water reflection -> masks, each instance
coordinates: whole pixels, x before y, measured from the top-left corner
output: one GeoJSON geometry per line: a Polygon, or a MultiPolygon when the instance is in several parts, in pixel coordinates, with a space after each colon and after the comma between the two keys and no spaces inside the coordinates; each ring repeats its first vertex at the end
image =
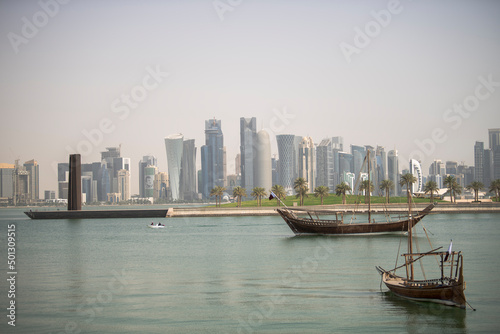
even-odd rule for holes
{"type": "Polygon", "coordinates": [[[396,315],[403,315],[405,320],[405,325],[407,333],[467,333],[466,315],[467,311],[459,308],[442,305],[430,302],[424,302],[414,301],[402,298],[395,295],[389,291],[381,293],[382,301],[382,305],[386,306],[389,313],[396,315]]]}

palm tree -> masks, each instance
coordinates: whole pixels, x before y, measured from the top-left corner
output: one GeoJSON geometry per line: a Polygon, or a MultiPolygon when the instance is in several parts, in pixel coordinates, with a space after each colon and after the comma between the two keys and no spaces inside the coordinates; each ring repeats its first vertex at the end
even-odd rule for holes
{"type": "Polygon", "coordinates": [[[404,187],[406,186],[407,190],[407,194],[408,204],[411,205],[411,190],[412,184],[416,182],[417,181],[416,177],[412,174],[411,173],[407,173],[407,174],[401,176],[400,183],[401,186],[404,187]]]}
{"type": "Polygon", "coordinates": [[[218,197],[217,190],[218,189],[215,188],[211,189],[209,197],[210,195],[210,197],[215,196],[216,202],[216,207],[218,207],[218,197]]]}
{"type": "Polygon", "coordinates": [[[500,179],[495,179],[497,180],[493,180],[490,184],[490,187],[489,191],[495,193],[495,195],[496,201],[500,201],[500,179]]]}
{"type": "Polygon", "coordinates": [[[223,194],[226,189],[225,187],[217,186],[216,186],[211,190],[210,195],[211,196],[215,196],[216,198],[216,206],[220,207],[223,194]],[[217,205],[217,201],[218,199],[218,203],[217,205]]]}
{"type": "Polygon", "coordinates": [[[298,177],[294,182],[294,189],[297,193],[297,197],[301,198],[300,199],[300,206],[302,206],[304,197],[307,197],[307,193],[309,190],[306,179],[301,177],[298,177]]]}
{"type": "Polygon", "coordinates": [[[277,206],[280,206],[280,200],[282,200],[286,198],[286,192],[283,186],[276,184],[271,189],[272,192],[276,195],[277,199],[277,206]]]}
{"type": "Polygon", "coordinates": [[[373,183],[371,181],[367,180],[363,180],[360,185],[359,187],[359,191],[363,192],[364,191],[365,200],[365,204],[368,204],[368,199],[369,193],[371,193],[374,189],[373,183]]]}
{"type": "Polygon", "coordinates": [[[456,195],[460,195],[462,192],[462,186],[458,184],[459,183],[455,181],[452,186],[453,194],[454,203],[456,203],[456,195]]]}
{"type": "Polygon", "coordinates": [[[443,183],[448,189],[448,192],[450,196],[450,202],[454,203],[453,202],[453,197],[454,199],[453,193],[454,183],[456,183],[455,177],[452,175],[448,175],[445,179],[443,183]]]}
{"type": "Polygon", "coordinates": [[[387,205],[390,201],[390,191],[394,188],[394,184],[392,180],[388,179],[384,179],[386,180],[382,180],[379,186],[380,189],[384,191],[385,191],[386,201],[386,203],[387,205]]]}
{"type": "Polygon", "coordinates": [[[342,195],[343,204],[345,205],[346,203],[346,192],[350,192],[352,190],[350,186],[347,183],[343,182],[337,185],[335,190],[337,195],[339,196],[342,195]]]}
{"type": "Polygon", "coordinates": [[[236,197],[237,199],[237,206],[240,207],[241,207],[241,201],[242,197],[246,197],[247,196],[246,191],[246,189],[242,187],[238,186],[233,189],[233,197],[236,197]]]}
{"type": "Polygon", "coordinates": [[[325,186],[319,186],[314,189],[314,196],[316,197],[320,197],[321,199],[321,205],[323,205],[323,198],[329,195],[329,187],[325,186]]]}
{"type": "Polygon", "coordinates": [[[483,189],[484,188],[484,184],[478,181],[474,181],[465,188],[470,191],[474,191],[475,201],[476,202],[478,202],[479,191],[483,189]]]}
{"type": "Polygon", "coordinates": [[[426,194],[430,193],[430,200],[433,204],[434,200],[434,193],[438,193],[439,189],[437,183],[434,181],[430,180],[426,182],[426,183],[424,186],[424,193],[426,194]]]}
{"type": "Polygon", "coordinates": [[[260,206],[262,205],[261,198],[267,196],[267,193],[264,188],[260,187],[256,187],[252,189],[251,197],[252,196],[256,198],[258,202],[258,206],[260,206]]]}

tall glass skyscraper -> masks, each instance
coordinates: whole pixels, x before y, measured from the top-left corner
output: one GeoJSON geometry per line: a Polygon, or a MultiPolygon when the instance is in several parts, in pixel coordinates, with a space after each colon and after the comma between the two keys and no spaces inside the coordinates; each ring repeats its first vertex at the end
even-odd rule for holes
{"type": "Polygon", "coordinates": [[[400,176],[399,170],[398,151],[396,150],[392,150],[388,152],[387,163],[388,179],[391,180],[394,186],[393,190],[391,191],[392,195],[397,196],[399,196],[400,192],[400,187],[399,183],[400,179],[399,174],[400,176]]]}
{"type": "Polygon", "coordinates": [[[256,117],[248,118],[241,117],[240,120],[240,134],[241,172],[241,186],[246,189],[248,195],[254,187],[254,183],[255,173],[254,166],[256,155],[256,117]]]}
{"type": "Polygon", "coordinates": [[[195,139],[186,139],[183,143],[183,149],[181,163],[180,186],[180,195],[181,199],[190,201],[196,198],[196,154],[195,139]]]}
{"type": "Polygon", "coordinates": [[[172,197],[172,200],[176,201],[180,199],[180,182],[181,164],[183,149],[183,134],[174,134],[165,138],[165,142],[167,158],[169,180],[172,197]]]}
{"type": "Polygon", "coordinates": [[[276,135],[278,149],[279,159],[278,168],[279,180],[279,184],[284,187],[288,194],[293,194],[293,185],[294,181],[297,176],[297,159],[298,155],[296,141],[296,135],[284,134],[282,135],[276,135]]]}
{"type": "Polygon", "coordinates": [[[225,152],[224,148],[223,135],[221,128],[221,120],[218,120],[214,119],[205,121],[205,145],[201,147],[202,187],[201,191],[204,197],[208,199],[210,196],[210,191],[216,186],[225,186],[224,154],[225,152]]]}

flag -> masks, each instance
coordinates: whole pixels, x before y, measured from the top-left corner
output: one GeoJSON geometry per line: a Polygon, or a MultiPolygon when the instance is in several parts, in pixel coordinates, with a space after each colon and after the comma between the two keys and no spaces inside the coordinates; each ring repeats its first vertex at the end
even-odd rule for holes
{"type": "Polygon", "coordinates": [[[269,200],[272,200],[273,198],[277,198],[277,197],[273,192],[272,190],[270,193],[269,200]]]}
{"type": "Polygon", "coordinates": [[[444,260],[444,262],[446,262],[451,254],[452,248],[452,240],[451,240],[449,248],[444,260]]]}

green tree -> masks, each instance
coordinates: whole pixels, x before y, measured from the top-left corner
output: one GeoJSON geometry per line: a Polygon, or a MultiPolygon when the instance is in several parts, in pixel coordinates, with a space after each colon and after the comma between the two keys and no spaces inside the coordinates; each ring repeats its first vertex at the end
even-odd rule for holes
{"type": "Polygon", "coordinates": [[[380,190],[382,190],[385,192],[386,200],[387,205],[390,201],[390,191],[394,188],[394,184],[392,180],[386,179],[384,180],[382,180],[379,186],[380,190]]]}
{"type": "Polygon", "coordinates": [[[276,195],[277,199],[277,206],[280,206],[280,200],[284,200],[286,197],[286,192],[283,186],[281,185],[275,184],[271,189],[272,192],[276,195]]]}
{"type": "Polygon", "coordinates": [[[242,187],[238,186],[233,189],[233,197],[236,197],[237,199],[237,206],[240,207],[241,207],[241,201],[242,197],[246,197],[247,196],[246,191],[246,189],[242,187]]]}
{"type": "Polygon", "coordinates": [[[453,193],[454,183],[456,183],[455,177],[452,175],[448,175],[445,179],[443,183],[446,188],[447,186],[448,191],[446,192],[449,193],[450,197],[450,202],[453,203],[453,197],[454,199],[453,193]]]}
{"type": "Polygon", "coordinates": [[[434,202],[434,193],[438,193],[439,189],[437,183],[434,181],[430,180],[426,182],[426,183],[424,186],[424,193],[426,194],[430,193],[430,202],[434,202]]]}
{"type": "Polygon", "coordinates": [[[261,202],[262,197],[268,196],[267,195],[267,193],[264,188],[260,187],[256,187],[252,189],[252,191],[251,196],[255,197],[257,199],[259,208],[262,204],[262,200],[261,202]]]}
{"type": "Polygon", "coordinates": [[[362,192],[364,192],[365,200],[365,204],[368,204],[368,198],[370,193],[374,190],[374,186],[372,182],[368,180],[363,180],[360,185],[359,187],[359,191],[362,192]]]}
{"type": "Polygon", "coordinates": [[[307,197],[307,193],[309,190],[307,183],[307,182],[304,178],[300,177],[294,181],[294,190],[296,191],[298,199],[299,197],[300,199],[300,206],[302,206],[304,197],[307,197]]]}
{"type": "Polygon", "coordinates": [[[352,191],[351,187],[347,184],[347,183],[343,182],[337,185],[335,190],[337,195],[339,196],[342,195],[342,199],[344,206],[346,203],[346,193],[352,191]]]}
{"type": "Polygon", "coordinates": [[[500,201],[500,179],[496,179],[491,182],[490,185],[489,191],[495,194],[495,197],[496,201],[500,201]]]}
{"type": "Polygon", "coordinates": [[[217,186],[216,186],[211,190],[210,195],[211,196],[215,196],[216,198],[216,208],[217,206],[219,207],[221,206],[221,202],[223,194],[226,189],[225,187],[217,186]],[[217,203],[217,199],[218,201],[218,206],[217,203]]]}
{"type": "Polygon", "coordinates": [[[480,189],[481,190],[484,189],[484,184],[478,181],[474,181],[465,188],[470,191],[474,191],[474,197],[476,202],[480,201],[479,200],[478,198],[480,189]]]}
{"type": "Polygon", "coordinates": [[[400,184],[402,187],[406,187],[407,191],[407,195],[408,205],[412,204],[411,203],[411,190],[412,184],[416,182],[417,181],[416,177],[412,174],[411,173],[407,173],[407,174],[401,176],[400,183],[400,184]]]}
{"type": "Polygon", "coordinates": [[[323,205],[323,199],[329,195],[329,187],[325,186],[319,186],[314,189],[314,196],[316,197],[320,197],[321,201],[321,205],[323,205]]]}

